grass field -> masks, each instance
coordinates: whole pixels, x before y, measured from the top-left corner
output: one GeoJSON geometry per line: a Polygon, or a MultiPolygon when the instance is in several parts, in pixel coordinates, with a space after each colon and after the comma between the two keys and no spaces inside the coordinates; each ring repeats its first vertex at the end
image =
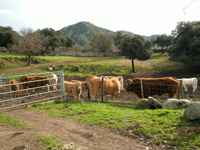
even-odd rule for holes
{"type": "Polygon", "coordinates": [[[183,116],[184,110],[174,110],[160,109],[154,110],[144,109],[146,110],[137,109],[134,107],[129,107],[121,105],[116,105],[100,103],[93,103],[73,101],[66,101],[62,102],[56,101],[52,103],[35,104],[27,108],[29,109],[39,111],[43,113],[58,117],[68,117],[86,124],[91,125],[97,125],[102,126],[106,128],[111,128],[114,130],[120,131],[124,133],[129,136],[136,137],[142,137],[147,139],[151,139],[157,144],[161,143],[167,145],[167,147],[175,149],[200,149],[200,136],[199,131],[200,127],[200,121],[187,121],[183,116]]]}
{"type": "MultiPolygon", "coordinates": [[[[131,69],[132,71],[131,60],[127,59],[124,57],[82,57],[60,56],[33,56],[38,62],[30,65],[32,67],[26,66],[26,56],[22,55],[6,54],[0,54],[0,74],[3,73],[7,76],[11,76],[25,74],[29,74],[42,72],[46,72],[48,71],[47,67],[53,65],[56,71],[60,71],[62,69],[64,72],[65,76],[75,76],[86,77],[92,75],[100,76],[103,75],[123,75],[132,74],[131,69]]],[[[146,70],[150,72],[158,73],[169,70],[178,70],[183,68],[184,66],[182,63],[174,62],[168,60],[169,56],[167,54],[161,55],[153,54],[150,60],[144,61],[135,60],[135,69],[138,74],[141,70],[146,70]]]]}

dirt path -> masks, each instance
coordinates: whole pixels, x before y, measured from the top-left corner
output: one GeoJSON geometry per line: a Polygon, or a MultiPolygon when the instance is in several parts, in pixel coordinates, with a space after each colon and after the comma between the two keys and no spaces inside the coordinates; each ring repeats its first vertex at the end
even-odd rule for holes
{"type": "MultiPolygon", "coordinates": [[[[5,116],[6,115],[12,116],[27,123],[31,126],[31,129],[28,133],[32,132],[37,135],[40,134],[53,136],[64,140],[67,141],[73,142],[75,147],[83,150],[137,150],[154,149],[158,149],[155,147],[149,147],[145,146],[146,144],[141,141],[124,136],[121,135],[111,131],[112,130],[107,129],[97,126],[87,126],[77,122],[70,120],[72,119],[62,118],[58,118],[50,116],[33,111],[22,109],[18,109],[14,110],[5,112],[5,116]]],[[[9,129],[8,132],[12,132],[9,129]]],[[[22,143],[18,146],[23,145],[23,144],[22,143]]],[[[26,145],[29,143],[25,143],[24,145],[26,145]]],[[[30,134],[30,136],[34,136],[32,135],[30,134]]],[[[19,140],[20,136],[18,136],[19,140]]]]}

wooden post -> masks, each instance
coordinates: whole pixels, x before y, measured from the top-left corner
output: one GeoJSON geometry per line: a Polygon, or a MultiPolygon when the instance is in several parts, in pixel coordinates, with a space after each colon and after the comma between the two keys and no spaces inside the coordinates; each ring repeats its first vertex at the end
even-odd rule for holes
{"type": "Polygon", "coordinates": [[[180,86],[181,98],[182,100],[184,98],[183,91],[183,84],[181,79],[180,81],[180,86]]]}
{"type": "Polygon", "coordinates": [[[103,102],[104,90],[104,77],[102,77],[102,89],[101,98],[101,102],[103,102]]]}
{"type": "Polygon", "coordinates": [[[142,100],[144,97],[143,90],[143,86],[142,81],[141,79],[140,82],[141,92],[142,100]]]}

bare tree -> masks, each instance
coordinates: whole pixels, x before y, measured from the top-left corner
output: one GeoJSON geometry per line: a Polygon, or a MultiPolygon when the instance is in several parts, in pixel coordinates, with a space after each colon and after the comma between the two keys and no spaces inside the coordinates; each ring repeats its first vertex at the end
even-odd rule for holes
{"type": "Polygon", "coordinates": [[[31,62],[31,56],[38,54],[42,47],[42,39],[41,35],[40,35],[36,32],[32,32],[34,31],[30,28],[22,28],[20,31],[21,37],[17,45],[14,46],[14,49],[17,49],[19,52],[24,54],[28,56],[27,63],[28,66],[30,66],[31,62]]]}

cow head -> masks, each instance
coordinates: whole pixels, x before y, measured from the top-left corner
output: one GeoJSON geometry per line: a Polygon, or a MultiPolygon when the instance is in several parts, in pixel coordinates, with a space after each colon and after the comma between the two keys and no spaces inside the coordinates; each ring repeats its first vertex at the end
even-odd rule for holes
{"type": "Polygon", "coordinates": [[[86,81],[82,82],[82,88],[88,90],[88,85],[86,81]]]}
{"type": "Polygon", "coordinates": [[[123,76],[118,76],[118,79],[120,83],[120,90],[123,90],[123,76]]]}
{"type": "Polygon", "coordinates": [[[80,82],[76,82],[77,84],[77,90],[80,92],[82,92],[82,83],[80,82]]]}
{"type": "Polygon", "coordinates": [[[130,86],[134,83],[133,82],[131,79],[127,79],[125,82],[124,89],[127,91],[129,91],[130,86]]]}

